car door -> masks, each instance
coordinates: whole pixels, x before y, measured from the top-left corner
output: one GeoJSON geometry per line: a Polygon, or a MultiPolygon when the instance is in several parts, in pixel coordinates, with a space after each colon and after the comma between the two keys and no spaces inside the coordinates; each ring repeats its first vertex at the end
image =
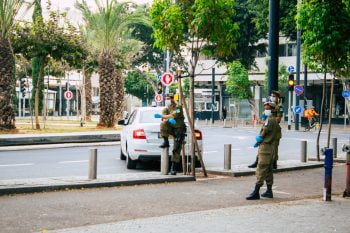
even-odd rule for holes
{"type": "Polygon", "coordinates": [[[130,139],[132,130],[132,125],[135,120],[135,118],[137,114],[137,109],[135,109],[131,114],[127,121],[125,126],[123,130],[122,129],[121,142],[121,147],[124,154],[127,155],[127,141],[130,139]]]}

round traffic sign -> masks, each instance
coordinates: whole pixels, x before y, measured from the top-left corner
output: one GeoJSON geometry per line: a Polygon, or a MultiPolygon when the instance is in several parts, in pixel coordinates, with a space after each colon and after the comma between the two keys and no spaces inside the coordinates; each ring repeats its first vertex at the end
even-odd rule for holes
{"type": "Polygon", "coordinates": [[[294,113],[298,114],[302,112],[302,107],[298,106],[295,106],[293,109],[294,113]]]}
{"type": "Polygon", "coordinates": [[[162,102],[163,98],[164,97],[160,94],[157,94],[157,96],[156,94],[154,98],[156,102],[162,102]]]}
{"type": "Polygon", "coordinates": [[[293,73],[295,68],[293,67],[295,66],[288,66],[287,70],[289,74],[290,73],[293,73]]]}
{"type": "Polygon", "coordinates": [[[71,100],[73,97],[73,93],[70,91],[66,91],[64,94],[65,99],[67,100],[71,100]]]}
{"type": "Polygon", "coordinates": [[[174,81],[174,76],[170,73],[164,73],[161,78],[161,83],[162,81],[163,85],[167,86],[171,85],[174,81]]]}
{"type": "Polygon", "coordinates": [[[349,98],[350,96],[350,90],[343,90],[342,92],[342,96],[345,98],[349,98]]]}
{"type": "Polygon", "coordinates": [[[296,95],[300,95],[303,94],[304,90],[304,87],[301,85],[295,85],[294,90],[294,91],[296,95]]]}

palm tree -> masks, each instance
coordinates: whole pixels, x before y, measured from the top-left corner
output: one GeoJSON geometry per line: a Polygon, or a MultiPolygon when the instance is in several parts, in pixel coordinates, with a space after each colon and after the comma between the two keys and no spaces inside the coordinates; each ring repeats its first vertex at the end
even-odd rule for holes
{"type": "Polygon", "coordinates": [[[146,22],[147,21],[145,16],[137,11],[135,11],[132,4],[124,2],[120,3],[115,0],[106,0],[105,2],[102,0],[95,0],[95,3],[98,9],[97,12],[92,12],[88,6],[85,0],[76,3],[76,7],[81,11],[85,22],[87,41],[90,46],[98,55],[98,71],[100,78],[100,115],[99,126],[106,127],[113,127],[115,123],[115,119],[116,103],[115,99],[116,95],[116,88],[118,88],[118,99],[122,98],[124,86],[118,81],[118,87],[116,87],[116,66],[115,57],[118,50],[118,46],[123,39],[123,36],[131,24],[146,22]]]}
{"type": "Polygon", "coordinates": [[[23,4],[23,0],[0,0],[0,129],[15,129],[15,113],[13,104],[13,100],[15,91],[15,59],[10,39],[10,37],[14,24],[16,14],[17,15],[23,4]]]}

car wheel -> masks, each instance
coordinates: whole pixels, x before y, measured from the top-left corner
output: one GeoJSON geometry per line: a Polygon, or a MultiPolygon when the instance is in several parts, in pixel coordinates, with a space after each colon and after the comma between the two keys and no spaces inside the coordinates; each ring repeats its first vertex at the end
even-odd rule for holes
{"type": "Polygon", "coordinates": [[[137,160],[134,160],[130,159],[129,155],[127,155],[126,158],[126,164],[128,169],[135,169],[137,164],[137,160]]]}
{"type": "Polygon", "coordinates": [[[123,153],[122,148],[120,148],[120,160],[126,160],[126,155],[123,153]]]}

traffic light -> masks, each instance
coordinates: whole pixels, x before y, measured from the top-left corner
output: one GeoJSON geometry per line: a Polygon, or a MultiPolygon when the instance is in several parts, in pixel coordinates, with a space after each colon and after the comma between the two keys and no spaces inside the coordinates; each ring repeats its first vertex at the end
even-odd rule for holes
{"type": "Polygon", "coordinates": [[[158,82],[157,87],[157,92],[158,94],[162,94],[163,89],[163,85],[162,82],[158,82]]]}
{"type": "Polygon", "coordinates": [[[20,80],[20,90],[22,94],[23,97],[25,97],[26,86],[25,85],[25,79],[23,78],[21,79],[20,80]]]}
{"type": "Polygon", "coordinates": [[[288,89],[289,91],[293,91],[295,83],[294,82],[294,75],[292,74],[290,74],[288,78],[288,89]]]}

